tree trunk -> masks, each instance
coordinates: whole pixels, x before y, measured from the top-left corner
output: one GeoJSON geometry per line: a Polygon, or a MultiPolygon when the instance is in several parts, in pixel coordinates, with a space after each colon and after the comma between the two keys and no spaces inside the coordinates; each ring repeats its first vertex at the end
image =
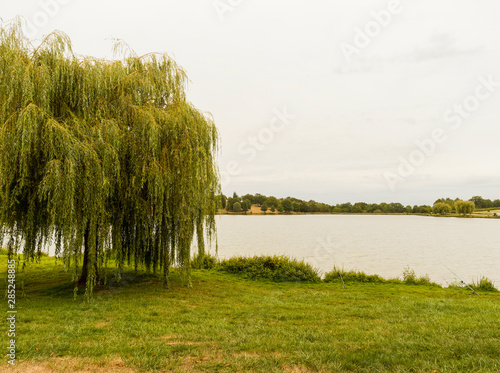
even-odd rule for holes
{"type": "MultiPolygon", "coordinates": [[[[89,244],[89,238],[90,228],[88,225],[84,233],[84,255],[82,267],[82,271],[80,279],[78,281],[78,285],[81,286],[86,286],[87,282],[88,274],[88,267],[90,251],[89,244]]],[[[94,268],[96,276],[97,276],[97,258],[95,258],[94,263],[94,268]]],[[[97,278],[96,282],[97,284],[98,280],[97,278]]]]}

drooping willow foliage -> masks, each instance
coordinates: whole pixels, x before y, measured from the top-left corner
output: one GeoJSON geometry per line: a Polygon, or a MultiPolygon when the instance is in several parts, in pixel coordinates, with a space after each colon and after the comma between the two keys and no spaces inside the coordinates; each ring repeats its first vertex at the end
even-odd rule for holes
{"type": "Polygon", "coordinates": [[[99,273],[109,260],[116,260],[120,268],[127,262],[154,270],[162,269],[167,280],[169,266],[175,263],[188,270],[191,258],[191,242],[197,232],[199,255],[204,251],[204,231],[212,234],[215,229],[215,196],[219,191],[219,181],[214,157],[217,150],[218,134],[214,123],[186,100],[185,91],[187,77],[182,69],[165,54],[152,54],[140,57],[131,53],[122,59],[114,61],[77,57],[73,54],[69,38],[61,32],[51,33],[36,49],[24,36],[18,21],[0,29],[0,222],[2,226],[2,237],[8,237],[11,253],[23,252],[26,258],[35,258],[46,244],[55,242],[56,254],[64,258],[66,264],[77,271],[83,255],[82,275],[81,279],[90,293],[99,279],[99,273]]]}

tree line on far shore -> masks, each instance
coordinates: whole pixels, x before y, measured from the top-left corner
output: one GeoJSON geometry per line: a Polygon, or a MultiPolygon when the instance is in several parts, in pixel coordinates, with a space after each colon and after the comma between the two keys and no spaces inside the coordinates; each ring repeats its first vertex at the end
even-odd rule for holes
{"type": "Polygon", "coordinates": [[[293,197],[279,198],[272,196],[266,196],[258,193],[254,195],[248,194],[241,196],[234,192],[232,197],[227,197],[221,194],[218,199],[218,208],[231,212],[246,212],[250,210],[253,205],[257,205],[262,212],[295,213],[379,213],[433,214],[444,215],[453,213],[466,215],[472,213],[477,209],[500,208],[500,199],[493,200],[485,199],[480,196],[475,196],[468,200],[445,198],[441,198],[435,201],[433,205],[423,205],[405,206],[400,203],[373,203],[357,202],[353,204],[349,202],[335,205],[330,205],[312,200],[308,201],[301,200],[293,197]]]}

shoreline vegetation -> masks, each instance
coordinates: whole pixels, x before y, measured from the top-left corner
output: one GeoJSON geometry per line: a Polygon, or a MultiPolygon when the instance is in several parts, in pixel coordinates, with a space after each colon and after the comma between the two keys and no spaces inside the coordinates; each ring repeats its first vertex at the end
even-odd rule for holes
{"type": "MultiPolygon", "coordinates": [[[[209,254],[195,259],[192,263],[192,269],[207,269],[225,272],[241,276],[246,279],[255,280],[267,280],[277,282],[288,282],[335,283],[344,284],[356,282],[367,283],[371,282],[376,283],[416,285],[424,285],[444,288],[442,285],[432,282],[428,275],[419,276],[409,267],[403,268],[401,277],[387,279],[375,274],[370,274],[354,269],[349,270],[335,266],[329,271],[322,275],[319,270],[302,260],[299,260],[283,255],[238,256],[227,259],[219,259],[209,254]]],[[[462,284],[457,281],[447,286],[448,288],[461,287],[467,288],[467,285],[478,291],[487,291],[498,292],[492,281],[485,277],[481,278],[472,284],[462,284]]]]}
{"type": "Polygon", "coordinates": [[[361,202],[330,205],[312,200],[308,201],[301,200],[293,197],[279,198],[272,196],[266,196],[258,193],[254,195],[248,194],[241,196],[235,193],[230,198],[220,194],[217,198],[217,215],[293,215],[316,214],[329,214],[378,215],[410,215],[469,218],[500,218],[500,199],[493,200],[485,199],[480,196],[474,196],[466,202],[457,198],[441,198],[435,201],[433,205],[424,205],[404,206],[400,203],[388,203],[372,204],[361,202]]]}
{"type": "MultiPolygon", "coordinates": [[[[485,291],[500,292],[492,281],[483,276],[471,284],[460,283],[459,279],[447,286],[443,286],[430,280],[428,275],[419,276],[408,266],[403,269],[401,277],[385,278],[377,274],[367,274],[356,269],[347,269],[334,266],[331,270],[324,273],[303,260],[299,260],[285,255],[271,255],[237,256],[226,259],[221,259],[209,254],[204,254],[193,257],[190,262],[190,270],[212,270],[240,276],[245,279],[278,282],[340,283],[344,284],[352,282],[370,283],[368,282],[434,286],[441,288],[462,288],[467,289],[467,285],[478,291],[485,291]]],[[[42,261],[54,260],[56,265],[61,258],[41,252],[36,262],[32,262],[29,258],[25,261],[24,255],[9,255],[8,249],[0,247],[0,257],[15,258],[23,263],[23,267],[34,267],[42,261]]],[[[142,268],[148,274],[161,278],[161,274],[142,268]]],[[[116,276],[117,267],[110,267],[106,270],[116,276]]],[[[141,271],[141,267],[136,267],[135,272],[141,271]]],[[[171,267],[170,269],[185,270],[177,267],[171,267]]],[[[76,287],[82,287],[80,283],[75,283],[76,287]]],[[[107,279],[109,273],[104,275],[107,279]]]]}
{"type": "MultiPolygon", "coordinates": [[[[222,261],[207,255],[192,261],[192,289],[187,286],[184,268],[171,268],[171,288],[163,289],[161,276],[127,265],[119,281],[115,276],[113,268],[108,268],[106,283],[95,290],[93,298],[89,300],[83,295],[84,287],[74,291],[74,283],[61,260],[43,255],[38,262],[19,269],[16,275],[17,289],[17,372],[48,371],[145,372],[171,371],[176,372],[371,372],[376,371],[399,372],[465,371],[484,372],[499,371],[498,344],[498,328],[493,328],[498,318],[500,293],[483,282],[473,285],[480,297],[457,285],[442,288],[406,268],[401,279],[387,279],[361,272],[333,269],[321,279],[317,270],[303,262],[281,256],[237,257],[222,261]]],[[[1,281],[6,281],[7,255],[0,255],[1,281]]]]}

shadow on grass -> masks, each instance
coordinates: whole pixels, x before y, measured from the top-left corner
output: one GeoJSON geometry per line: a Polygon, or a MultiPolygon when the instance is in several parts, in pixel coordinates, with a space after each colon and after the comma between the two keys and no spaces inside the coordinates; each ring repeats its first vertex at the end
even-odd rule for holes
{"type": "MultiPolygon", "coordinates": [[[[94,295],[99,296],[99,294],[108,294],[118,292],[130,287],[147,284],[153,284],[161,286],[162,281],[158,275],[141,271],[127,270],[123,272],[119,281],[113,270],[109,270],[106,281],[97,285],[94,290],[94,295]]],[[[27,296],[45,296],[55,298],[73,298],[75,293],[75,282],[63,280],[64,282],[50,284],[34,283],[26,285],[25,290],[27,296]]],[[[78,286],[77,294],[81,294],[85,293],[85,286],[78,286]]]]}
{"type": "Polygon", "coordinates": [[[49,287],[45,286],[38,289],[34,289],[32,290],[28,287],[27,291],[27,295],[45,296],[49,297],[58,298],[69,298],[73,297],[74,282],[63,282],[65,283],[59,283],[49,287]]]}

